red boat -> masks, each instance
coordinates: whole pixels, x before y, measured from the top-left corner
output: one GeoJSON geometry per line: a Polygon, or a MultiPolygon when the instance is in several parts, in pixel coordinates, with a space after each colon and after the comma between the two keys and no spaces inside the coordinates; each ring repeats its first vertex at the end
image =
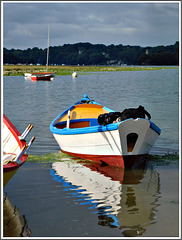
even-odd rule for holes
{"type": "Polygon", "coordinates": [[[50,26],[48,26],[48,40],[47,55],[47,59],[46,68],[46,72],[34,73],[31,74],[31,78],[33,81],[37,81],[41,80],[46,81],[50,81],[54,79],[55,75],[55,73],[48,72],[48,66],[49,60],[48,62],[49,56],[49,38],[50,26]]]}
{"type": "Polygon", "coordinates": [[[7,117],[4,113],[3,115],[3,135],[2,133],[3,139],[3,187],[5,187],[8,182],[13,176],[19,168],[23,165],[27,158],[29,149],[35,138],[36,137],[32,137],[32,138],[28,144],[26,143],[25,139],[33,127],[33,125],[29,124],[28,126],[22,134],[22,136],[16,128],[7,117]]]}
{"type": "Polygon", "coordinates": [[[55,73],[47,72],[43,72],[39,73],[34,73],[31,75],[31,79],[34,81],[42,80],[46,81],[50,81],[54,79],[55,75],[55,73]]]}

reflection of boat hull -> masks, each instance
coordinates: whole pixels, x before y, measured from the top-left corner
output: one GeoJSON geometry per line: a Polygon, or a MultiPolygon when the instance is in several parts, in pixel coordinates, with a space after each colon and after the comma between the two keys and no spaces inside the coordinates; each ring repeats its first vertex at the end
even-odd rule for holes
{"type": "MultiPolygon", "coordinates": [[[[124,171],[123,167],[118,169],[119,177],[120,181],[112,180],[109,176],[107,177],[103,174],[94,168],[85,166],[81,164],[74,161],[74,163],[69,161],[62,162],[56,162],[52,164],[52,168],[55,170],[54,177],[57,179],[63,175],[62,182],[71,183],[70,188],[74,190],[78,193],[79,198],[81,197],[87,201],[90,199],[90,203],[98,205],[102,210],[104,206],[110,206],[111,203],[117,203],[116,206],[113,206],[113,210],[117,212],[120,207],[119,205],[120,199],[120,195],[122,187],[121,183],[123,178],[124,171]]],[[[118,170],[111,166],[107,166],[113,168],[111,172],[118,170]]],[[[65,184],[65,186],[69,187],[69,184],[65,184]]]]}
{"type": "Polygon", "coordinates": [[[117,218],[119,222],[120,228],[122,232],[125,237],[137,237],[142,235],[150,225],[154,223],[155,213],[158,206],[157,202],[160,197],[159,184],[159,176],[156,170],[149,169],[148,168],[144,175],[141,179],[141,173],[140,169],[137,170],[133,170],[133,174],[135,174],[135,181],[133,182],[130,171],[125,172],[123,183],[122,194],[120,205],[122,210],[117,212],[117,218]]]}
{"type": "Polygon", "coordinates": [[[136,164],[137,160],[141,161],[141,156],[148,154],[151,148],[154,144],[160,133],[160,129],[152,122],[146,119],[139,118],[135,119],[129,119],[119,122],[108,124],[104,126],[103,125],[99,125],[97,119],[99,115],[104,113],[113,112],[113,110],[107,108],[84,96],[83,99],[66,110],[55,119],[53,121],[50,126],[50,129],[59,145],[62,152],[69,154],[78,158],[81,158],[98,162],[104,162],[110,165],[121,167],[131,167],[136,164]]]}
{"type": "Polygon", "coordinates": [[[4,196],[3,207],[3,237],[26,237],[30,236],[31,232],[29,228],[28,227],[27,222],[24,215],[21,215],[17,208],[11,202],[7,196],[5,198],[4,196]]]}
{"type": "Polygon", "coordinates": [[[3,186],[4,188],[9,181],[14,175],[17,171],[24,163],[25,162],[27,157],[29,156],[27,155],[26,155],[22,157],[21,160],[22,161],[20,165],[19,163],[18,165],[15,163],[9,163],[8,166],[4,167],[3,165],[3,186]]]}
{"type": "Polygon", "coordinates": [[[34,81],[38,81],[41,80],[46,81],[50,81],[54,79],[55,75],[54,73],[47,72],[43,72],[41,73],[35,73],[31,75],[31,79],[34,81]]]}
{"type": "Polygon", "coordinates": [[[119,167],[117,167],[106,165],[103,164],[103,165],[97,162],[93,162],[91,163],[83,161],[79,161],[79,163],[83,164],[83,166],[88,168],[92,171],[95,171],[100,173],[106,177],[107,177],[114,181],[118,181],[122,184],[123,179],[124,175],[124,169],[119,167]]]}
{"type": "Polygon", "coordinates": [[[153,223],[153,219],[159,196],[159,177],[155,171],[147,169],[147,162],[140,168],[133,170],[129,169],[117,168],[113,166],[103,166],[98,163],[86,162],[82,160],[80,161],[66,161],[56,162],[52,164],[51,174],[54,179],[64,186],[70,197],[72,195],[80,205],[84,205],[89,204],[88,209],[94,209],[94,213],[98,214],[98,224],[104,226],[115,227],[119,227],[122,231],[123,236],[140,236],[145,232],[147,227],[153,223]]]}

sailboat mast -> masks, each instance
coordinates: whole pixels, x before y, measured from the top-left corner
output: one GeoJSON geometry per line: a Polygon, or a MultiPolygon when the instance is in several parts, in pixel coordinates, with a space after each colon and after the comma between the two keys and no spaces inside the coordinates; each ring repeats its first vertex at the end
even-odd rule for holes
{"type": "Polygon", "coordinates": [[[48,66],[49,52],[49,39],[50,29],[50,25],[48,25],[48,40],[47,53],[47,59],[46,68],[46,72],[48,72],[48,66]]]}

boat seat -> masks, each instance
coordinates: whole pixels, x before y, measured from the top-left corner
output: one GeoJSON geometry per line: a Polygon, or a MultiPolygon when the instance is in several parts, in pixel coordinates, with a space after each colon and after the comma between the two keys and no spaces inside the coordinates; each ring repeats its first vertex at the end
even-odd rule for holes
{"type": "MultiPolygon", "coordinates": [[[[70,120],[70,126],[68,127],[73,128],[82,128],[87,127],[94,126],[98,125],[97,118],[90,118],[92,119],[87,118],[86,119],[82,119],[70,120]]],[[[65,121],[61,122],[60,122],[55,125],[56,128],[61,129],[66,128],[67,122],[65,121]]]]}

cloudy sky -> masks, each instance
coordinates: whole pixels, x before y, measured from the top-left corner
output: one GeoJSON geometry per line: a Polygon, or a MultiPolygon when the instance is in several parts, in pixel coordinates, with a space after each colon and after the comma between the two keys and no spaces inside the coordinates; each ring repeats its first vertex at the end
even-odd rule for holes
{"type": "Polygon", "coordinates": [[[56,46],[81,42],[89,42],[93,44],[103,44],[108,45],[112,44],[116,45],[120,44],[127,45],[138,45],[144,47],[149,46],[168,45],[172,45],[179,40],[179,11],[180,7],[178,1],[164,2],[157,1],[149,2],[101,2],[97,1],[93,2],[56,2],[52,1],[42,2],[34,1],[36,2],[16,2],[4,1],[2,10],[3,12],[3,46],[9,49],[24,49],[36,47],[43,49],[47,47],[47,42],[48,26],[50,23],[50,46],[56,46]]]}

